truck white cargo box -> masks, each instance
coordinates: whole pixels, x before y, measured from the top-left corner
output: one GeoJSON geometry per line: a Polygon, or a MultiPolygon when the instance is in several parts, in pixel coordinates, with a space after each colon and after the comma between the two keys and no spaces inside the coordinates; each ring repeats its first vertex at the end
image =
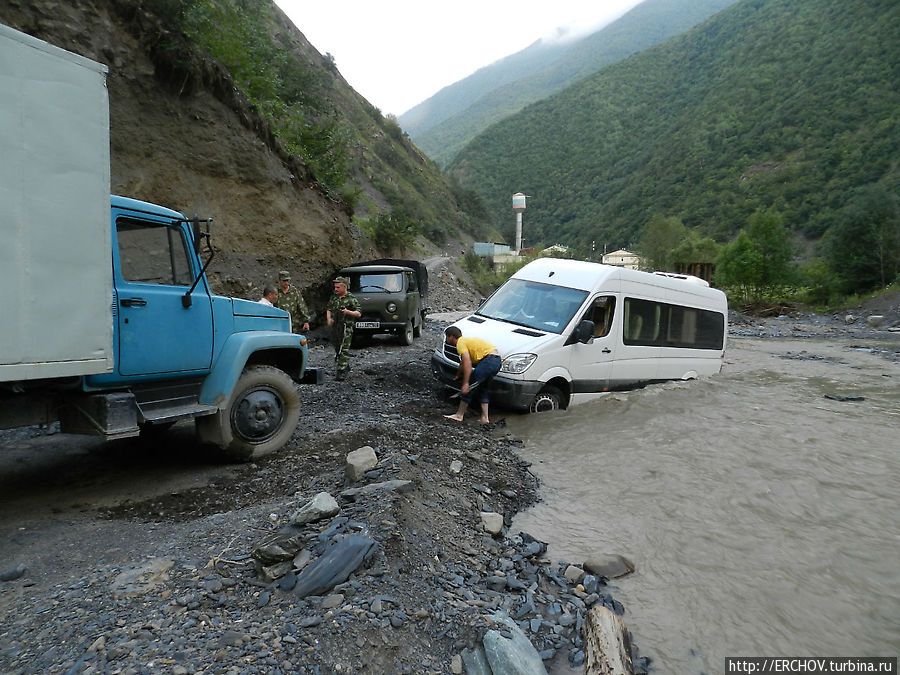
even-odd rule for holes
{"type": "Polygon", "coordinates": [[[111,250],[110,224],[109,111],[105,66],[0,24],[0,243],[0,381],[30,380],[107,372],[113,369],[111,250]]]}

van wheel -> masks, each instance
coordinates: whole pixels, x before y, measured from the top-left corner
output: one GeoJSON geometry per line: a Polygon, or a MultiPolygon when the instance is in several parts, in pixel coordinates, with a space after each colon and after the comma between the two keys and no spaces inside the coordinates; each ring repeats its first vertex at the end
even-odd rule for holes
{"type": "Polygon", "coordinates": [[[400,343],[406,346],[409,346],[413,344],[414,334],[414,330],[413,325],[411,321],[407,321],[402,331],[399,335],[400,343]]]}
{"type": "Polygon", "coordinates": [[[558,388],[552,386],[548,386],[536,395],[529,408],[529,412],[534,413],[556,411],[562,408],[563,395],[558,388]]]}
{"type": "Polygon", "coordinates": [[[296,387],[290,377],[279,369],[269,366],[251,366],[246,368],[235,386],[234,393],[228,406],[214,415],[208,423],[229,426],[233,440],[223,450],[227,458],[241,461],[248,461],[267,455],[284,446],[293,434],[300,417],[300,402],[296,387]]]}

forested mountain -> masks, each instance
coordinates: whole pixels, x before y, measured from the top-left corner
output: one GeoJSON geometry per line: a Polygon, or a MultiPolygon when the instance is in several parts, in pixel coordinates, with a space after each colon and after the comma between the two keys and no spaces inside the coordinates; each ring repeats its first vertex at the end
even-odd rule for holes
{"type": "Polygon", "coordinates": [[[514,222],[509,198],[517,191],[532,195],[524,218],[527,245],[558,243],[587,247],[593,240],[611,249],[633,245],[640,231],[654,216],[676,217],[698,232],[725,241],[746,224],[749,215],[763,207],[778,213],[788,228],[816,239],[832,226],[856,190],[875,185],[895,200],[900,182],[900,4],[894,0],[743,0],[687,33],[613,65],[487,129],[460,153],[448,171],[484,197],[494,222],[511,239],[514,222]]]}
{"type": "Polygon", "coordinates": [[[469,140],[492,124],[610,64],[688,30],[736,0],[644,0],[616,21],[589,36],[565,42],[549,43],[539,41],[522,51],[481,69],[469,77],[447,87],[399,117],[400,124],[418,146],[441,165],[446,166],[469,140]]]}

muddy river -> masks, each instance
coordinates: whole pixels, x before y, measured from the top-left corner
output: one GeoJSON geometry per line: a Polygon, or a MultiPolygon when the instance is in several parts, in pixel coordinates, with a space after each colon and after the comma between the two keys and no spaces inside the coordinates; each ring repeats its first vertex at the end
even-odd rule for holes
{"type": "Polygon", "coordinates": [[[832,339],[770,340],[731,338],[724,373],[698,381],[658,385],[577,407],[563,413],[507,418],[511,432],[527,440],[522,452],[544,484],[542,504],[515,517],[512,532],[525,531],[549,543],[553,559],[581,563],[590,551],[622,554],[634,562],[638,572],[610,583],[626,608],[625,620],[643,654],[651,657],[659,673],[725,672],[725,656],[897,656],[900,644],[900,363],[886,352],[900,348],[899,342],[864,342],[832,339]]]}

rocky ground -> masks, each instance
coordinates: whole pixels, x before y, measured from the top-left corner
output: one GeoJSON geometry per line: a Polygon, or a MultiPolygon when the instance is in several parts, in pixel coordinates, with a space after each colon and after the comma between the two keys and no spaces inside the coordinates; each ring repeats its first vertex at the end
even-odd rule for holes
{"type": "MultiPolygon", "coordinates": [[[[539,483],[516,452],[519,441],[506,433],[502,414],[488,427],[444,421],[456,402],[444,400],[431,378],[427,361],[451,315],[434,314],[414,346],[404,348],[385,338],[353,352],[350,380],[302,386],[303,417],[288,447],[253,464],[221,467],[197,450],[189,427],[176,426],[167,436],[77,447],[51,429],[8,433],[0,441],[0,673],[200,673],[479,672],[480,647],[512,658],[537,657],[554,673],[577,672],[584,657],[581,629],[589,606],[624,610],[605,590],[602,569],[556,561],[541,543],[508,528],[512,515],[539,499],[539,483]],[[337,509],[306,523],[302,507],[325,492],[337,509]],[[348,475],[347,456],[363,447],[375,459],[361,476],[348,475]]],[[[732,334],[760,336],[882,335],[900,323],[896,296],[879,306],[858,308],[827,317],[803,313],[760,319],[732,315],[732,334]],[[885,317],[878,328],[870,326],[872,315],[885,317]]],[[[450,263],[440,263],[432,274],[432,308],[449,309],[474,300],[450,263]]],[[[311,364],[330,368],[332,351],[323,340],[313,339],[311,364]]],[[[653,670],[634,648],[638,670],[653,670]]]]}
{"type": "MultiPolygon", "coordinates": [[[[440,337],[444,322],[428,322],[424,337],[407,349],[384,340],[354,353],[348,382],[301,386],[305,413],[289,446],[275,455],[215,477],[208,483],[134,500],[54,505],[52,515],[18,514],[20,527],[3,530],[2,560],[9,580],[0,585],[0,672],[247,673],[298,672],[451,672],[491,630],[513,645],[520,625],[542,658],[581,664],[580,630],[587,607],[597,603],[622,611],[597,576],[566,576],[566,564],[550,564],[543,545],[507,528],[512,515],[538,498],[538,484],[516,452],[518,442],[504,433],[502,418],[492,428],[447,422],[440,416],[456,406],[441,400],[428,371],[429,354],[440,337]],[[350,535],[373,542],[368,558],[348,577],[336,571],[338,583],[304,598],[294,590],[305,566],[312,567],[332,545],[350,535]],[[301,526],[292,524],[299,508],[322,491],[337,499],[339,513],[301,526]],[[285,552],[290,573],[271,580],[253,554],[273,536],[285,552]],[[346,456],[365,445],[373,449],[378,463],[356,482],[346,476],[346,456]],[[494,535],[482,513],[499,514],[494,535]],[[379,484],[370,494],[347,489],[379,484]],[[498,610],[517,621],[505,628],[498,610]]],[[[167,464],[190,449],[190,430],[175,428],[167,439],[123,442],[87,463],[101,472],[103,463],[123,462],[122,453],[156,451],[167,464]]],[[[67,466],[67,475],[47,479],[59,490],[91,481],[88,471],[67,466]]],[[[20,481],[37,478],[24,468],[5,500],[5,515],[30,492],[20,481]]],[[[315,344],[311,361],[329,366],[331,347],[315,344]]]]}

